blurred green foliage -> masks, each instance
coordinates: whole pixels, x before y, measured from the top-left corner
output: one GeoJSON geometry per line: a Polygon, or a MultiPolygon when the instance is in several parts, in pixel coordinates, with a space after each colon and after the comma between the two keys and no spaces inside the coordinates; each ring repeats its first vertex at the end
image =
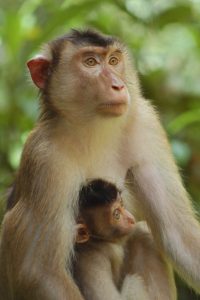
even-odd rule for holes
{"type": "MultiPolygon", "coordinates": [[[[145,97],[152,99],[152,103],[157,106],[161,116],[162,122],[168,133],[176,159],[181,169],[186,186],[193,199],[194,207],[200,212],[200,79],[200,4],[199,0],[104,0],[100,1],[90,0],[59,0],[55,1],[47,0],[0,0],[0,199],[0,209],[2,214],[7,187],[11,184],[18,166],[23,145],[29,132],[34,125],[38,114],[38,91],[29,84],[26,61],[36,53],[42,43],[73,28],[94,27],[108,34],[119,36],[129,47],[133,54],[140,77],[145,97]]],[[[180,300],[190,299],[200,299],[187,289],[180,282],[179,295],[180,300]]]]}

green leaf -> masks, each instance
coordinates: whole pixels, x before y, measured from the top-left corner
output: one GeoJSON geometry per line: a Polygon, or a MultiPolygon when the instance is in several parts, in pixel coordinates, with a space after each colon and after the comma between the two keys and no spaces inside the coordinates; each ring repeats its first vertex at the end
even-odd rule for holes
{"type": "Polygon", "coordinates": [[[198,110],[194,110],[184,113],[176,118],[172,121],[169,124],[167,128],[170,134],[174,135],[182,130],[186,127],[196,122],[200,122],[200,109],[196,109],[198,110]]]}
{"type": "Polygon", "coordinates": [[[188,5],[184,4],[185,5],[178,5],[170,8],[161,13],[159,13],[156,17],[156,13],[153,20],[154,25],[157,26],[161,27],[169,24],[170,23],[185,23],[190,22],[192,21],[193,13],[191,5],[189,3],[188,5]]]}

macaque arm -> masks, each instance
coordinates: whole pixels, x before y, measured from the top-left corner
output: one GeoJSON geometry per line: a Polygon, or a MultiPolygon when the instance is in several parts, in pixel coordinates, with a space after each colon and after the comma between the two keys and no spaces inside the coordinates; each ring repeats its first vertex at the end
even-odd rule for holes
{"type": "MultiPolygon", "coordinates": [[[[62,300],[66,299],[83,300],[83,298],[80,293],[77,286],[75,284],[72,280],[69,275],[63,273],[61,277],[57,277],[56,271],[55,274],[43,274],[44,278],[40,277],[40,281],[35,282],[31,282],[30,286],[26,286],[25,284],[17,296],[17,299],[24,300],[28,299],[33,300],[37,299],[46,300],[62,300]]],[[[42,274],[38,274],[38,276],[40,275],[42,274]]]]}
{"type": "MultiPolygon", "coordinates": [[[[124,266],[124,274],[134,274],[136,277],[136,279],[132,280],[134,285],[143,284],[148,295],[149,299],[176,300],[177,296],[175,283],[173,271],[171,266],[163,256],[157,247],[148,227],[146,222],[139,222],[135,224],[133,232],[126,245],[127,249],[127,253],[126,260],[124,266]]],[[[140,288],[135,288],[137,292],[140,288]]]]}
{"type": "MultiPolygon", "coordinates": [[[[85,284],[84,289],[85,292],[83,294],[85,299],[88,300],[103,300],[101,299],[108,300],[121,300],[123,299],[120,293],[117,289],[113,281],[111,276],[108,276],[108,273],[101,270],[95,275],[94,274],[95,279],[94,277],[91,283],[86,280],[85,284]]],[[[98,267],[101,268],[101,265],[98,267]]]]}
{"type": "Polygon", "coordinates": [[[81,300],[82,298],[78,288],[72,280],[69,271],[66,266],[69,266],[70,255],[73,248],[73,237],[75,232],[74,209],[73,204],[78,196],[78,189],[77,185],[79,174],[76,173],[76,167],[62,156],[61,151],[57,151],[56,144],[53,145],[46,140],[42,140],[42,136],[36,130],[26,143],[18,179],[18,186],[23,185],[23,190],[18,197],[15,206],[5,215],[1,249],[2,253],[6,253],[0,257],[0,267],[1,273],[5,273],[9,271],[7,275],[14,283],[20,295],[20,300],[29,295],[28,300],[36,299],[36,294],[40,295],[39,299],[48,300],[59,299],[57,300],[70,299],[81,300]],[[4,269],[5,265],[4,260],[10,268],[4,269]],[[5,250],[9,247],[9,253],[5,250]]]}
{"type": "Polygon", "coordinates": [[[87,252],[81,253],[81,255],[77,257],[77,262],[75,268],[74,276],[79,287],[83,295],[85,300],[122,300],[121,295],[113,281],[113,277],[109,260],[99,253],[94,250],[87,252]]]}
{"type": "Polygon", "coordinates": [[[131,275],[126,275],[125,279],[124,279],[121,291],[121,296],[123,300],[150,300],[150,299],[147,293],[145,285],[141,277],[135,274],[131,275]]]}
{"type": "Polygon", "coordinates": [[[200,227],[196,219],[186,192],[184,188],[176,166],[172,157],[171,151],[164,132],[160,125],[155,113],[152,108],[149,106],[143,108],[144,114],[140,116],[140,122],[135,131],[135,145],[134,150],[137,163],[131,170],[131,179],[137,199],[137,204],[140,210],[144,213],[144,217],[150,226],[155,239],[163,251],[169,257],[177,271],[198,291],[200,291],[200,274],[199,270],[200,254],[200,227]]]}

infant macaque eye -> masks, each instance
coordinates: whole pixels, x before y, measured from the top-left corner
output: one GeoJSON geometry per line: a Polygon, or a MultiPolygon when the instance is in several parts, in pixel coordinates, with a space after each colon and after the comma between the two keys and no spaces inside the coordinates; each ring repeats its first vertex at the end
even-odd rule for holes
{"type": "Polygon", "coordinates": [[[113,217],[117,220],[121,219],[120,218],[121,213],[119,209],[115,209],[113,213],[113,217]]]}

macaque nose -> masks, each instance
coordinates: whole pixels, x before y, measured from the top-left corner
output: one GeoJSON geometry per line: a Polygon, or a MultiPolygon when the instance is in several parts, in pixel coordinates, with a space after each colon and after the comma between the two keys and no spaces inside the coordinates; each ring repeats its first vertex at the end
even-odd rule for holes
{"type": "Polygon", "coordinates": [[[135,224],[135,220],[134,219],[129,217],[128,220],[129,224],[135,224]]]}
{"type": "Polygon", "coordinates": [[[111,85],[112,89],[116,90],[117,91],[121,91],[124,87],[124,85],[123,81],[114,74],[111,74],[111,85]]]}
{"type": "Polygon", "coordinates": [[[119,91],[123,89],[124,88],[124,84],[120,82],[115,82],[113,83],[112,84],[112,88],[117,91],[119,91]]]}
{"type": "Polygon", "coordinates": [[[133,216],[130,212],[126,210],[127,220],[130,225],[135,224],[135,220],[133,216]]]}

